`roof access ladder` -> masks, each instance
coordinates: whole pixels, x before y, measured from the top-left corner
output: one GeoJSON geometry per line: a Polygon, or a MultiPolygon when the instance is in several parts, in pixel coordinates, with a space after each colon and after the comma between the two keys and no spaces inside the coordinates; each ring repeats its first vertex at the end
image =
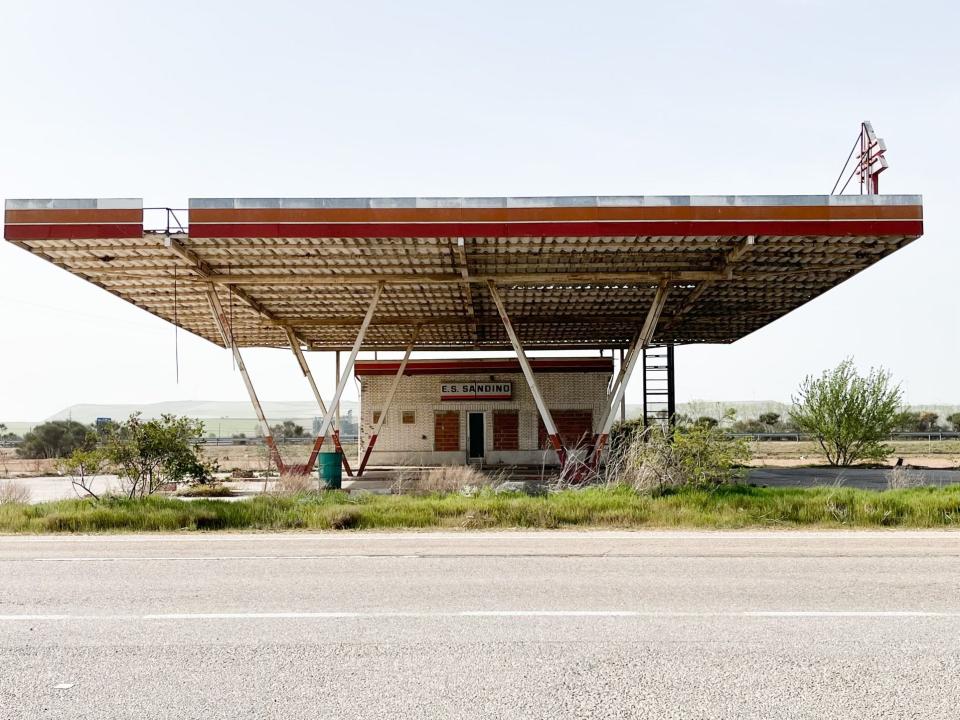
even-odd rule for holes
{"type": "Polygon", "coordinates": [[[659,425],[666,430],[675,413],[674,350],[672,345],[644,347],[643,354],[643,418],[645,427],[659,425]]]}

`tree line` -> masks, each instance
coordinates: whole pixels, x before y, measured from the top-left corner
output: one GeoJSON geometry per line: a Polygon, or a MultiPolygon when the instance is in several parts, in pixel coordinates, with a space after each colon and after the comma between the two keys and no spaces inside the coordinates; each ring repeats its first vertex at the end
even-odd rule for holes
{"type": "MultiPolygon", "coordinates": [[[[773,412],[761,413],[758,417],[733,420],[736,411],[732,408],[725,413],[726,421],[707,415],[703,415],[693,418],[684,414],[676,414],[677,421],[681,424],[695,424],[707,427],[721,427],[735,434],[755,434],[800,433],[804,431],[789,412],[786,416],[773,412]]],[[[929,411],[902,410],[898,412],[892,427],[891,433],[919,433],[960,432],[960,411],[947,416],[942,423],[939,414],[929,411]]]]}

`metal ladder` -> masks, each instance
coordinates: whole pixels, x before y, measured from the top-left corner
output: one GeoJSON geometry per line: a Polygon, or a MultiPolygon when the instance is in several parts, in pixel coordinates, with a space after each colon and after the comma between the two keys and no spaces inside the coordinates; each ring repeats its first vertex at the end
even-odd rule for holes
{"type": "Polygon", "coordinates": [[[672,345],[644,347],[643,354],[643,412],[644,426],[648,427],[657,424],[666,429],[675,413],[674,358],[674,349],[672,345]]]}

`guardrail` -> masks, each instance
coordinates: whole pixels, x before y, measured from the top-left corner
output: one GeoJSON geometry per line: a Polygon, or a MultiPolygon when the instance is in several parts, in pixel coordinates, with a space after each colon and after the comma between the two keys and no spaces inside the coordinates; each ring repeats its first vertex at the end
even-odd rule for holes
{"type": "MultiPolygon", "coordinates": [[[[230,437],[206,437],[201,440],[200,444],[206,446],[210,445],[215,446],[246,445],[261,445],[265,443],[261,436],[253,436],[244,438],[230,437]]],[[[279,445],[308,445],[314,442],[314,436],[283,438],[279,437],[275,438],[275,442],[279,445]]],[[[358,437],[355,435],[345,435],[341,434],[340,439],[342,444],[354,444],[358,442],[358,437]]]]}
{"type": "MultiPolygon", "coordinates": [[[[802,440],[813,440],[813,437],[802,433],[792,432],[773,432],[769,433],[728,433],[728,437],[748,439],[756,441],[791,441],[798,442],[802,440]]],[[[960,439],[960,432],[950,431],[937,431],[933,432],[892,433],[886,440],[925,440],[930,441],[937,440],[960,439]]]]}

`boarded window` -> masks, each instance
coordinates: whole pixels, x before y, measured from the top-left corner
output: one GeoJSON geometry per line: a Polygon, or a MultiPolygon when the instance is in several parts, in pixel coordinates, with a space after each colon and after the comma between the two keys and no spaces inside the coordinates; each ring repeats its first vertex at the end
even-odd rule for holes
{"type": "Polygon", "coordinates": [[[402,424],[415,424],[415,411],[410,410],[406,410],[401,412],[401,420],[402,424]]]}
{"type": "Polygon", "coordinates": [[[373,423],[376,423],[380,421],[381,415],[381,411],[377,410],[376,410],[372,412],[372,419],[373,423]]]}
{"type": "Polygon", "coordinates": [[[460,419],[458,410],[435,413],[434,444],[434,451],[456,451],[460,450],[460,419]]]}
{"type": "Polygon", "coordinates": [[[493,416],[493,450],[519,450],[519,416],[517,411],[494,411],[493,416]]]}
{"type": "MultiPolygon", "coordinates": [[[[556,425],[561,441],[566,448],[574,448],[585,444],[592,440],[593,429],[592,424],[592,410],[551,410],[551,414],[556,425]]],[[[538,418],[538,441],[541,449],[551,448],[542,420],[538,418]]]]}

